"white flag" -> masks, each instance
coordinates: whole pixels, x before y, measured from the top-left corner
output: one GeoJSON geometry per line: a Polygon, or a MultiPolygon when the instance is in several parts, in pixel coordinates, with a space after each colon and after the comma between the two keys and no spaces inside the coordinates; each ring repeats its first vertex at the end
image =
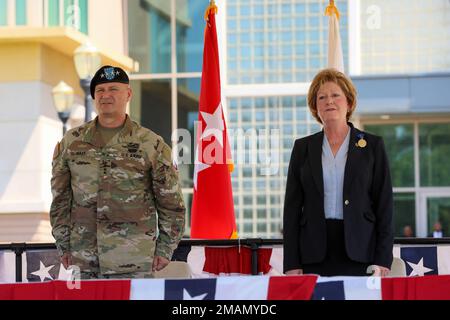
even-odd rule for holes
{"type": "Polygon", "coordinates": [[[339,12],[337,8],[334,3],[334,0],[330,0],[330,5],[326,9],[325,15],[329,16],[329,23],[328,56],[328,67],[336,69],[339,71],[344,72],[344,64],[342,47],[340,34],[339,27],[339,12]]]}

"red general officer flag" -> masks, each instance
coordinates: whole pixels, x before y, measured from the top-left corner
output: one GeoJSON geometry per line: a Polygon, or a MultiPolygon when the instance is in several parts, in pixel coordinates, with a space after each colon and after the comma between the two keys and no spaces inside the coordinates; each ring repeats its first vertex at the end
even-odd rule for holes
{"type": "Polygon", "coordinates": [[[217,8],[212,1],[206,12],[207,21],[204,38],[203,66],[199,110],[199,128],[197,138],[197,146],[195,154],[194,185],[194,191],[191,215],[191,238],[206,239],[228,239],[237,237],[234,210],[231,182],[229,169],[232,165],[228,138],[225,120],[222,107],[221,96],[219,58],[215,18],[217,8]]]}

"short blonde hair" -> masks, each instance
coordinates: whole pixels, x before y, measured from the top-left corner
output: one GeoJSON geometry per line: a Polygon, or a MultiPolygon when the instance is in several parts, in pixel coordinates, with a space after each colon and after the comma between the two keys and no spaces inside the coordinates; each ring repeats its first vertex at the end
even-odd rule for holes
{"type": "Polygon", "coordinates": [[[348,122],[356,108],[357,94],[356,89],[352,82],[346,75],[339,71],[335,69],[330,68],[321,70],[314,78],[309,89],[307,100],[310,111],[314,117],[318,122],[322,124],[322,122],[318,114],[317,105],[317,95],[320,88],[324,83],[328,82],[332,82],[337,84],[341,88],[345,95],[348,103],[350,107],[346,117],[348,122]]]}

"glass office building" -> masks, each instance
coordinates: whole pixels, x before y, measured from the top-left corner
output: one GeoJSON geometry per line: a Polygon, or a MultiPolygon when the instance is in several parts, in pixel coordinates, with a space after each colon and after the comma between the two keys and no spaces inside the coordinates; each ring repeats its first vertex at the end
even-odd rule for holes
{"type": "MultiPolygon", "coordinates": [[[[265,129],[272,138],[277,137],[279,142],[272,146],[273,141],[267,141],[270,150],[277,154],[270,172],[264,172],[265,166],[260,156],[256,164],[246,161],[237,167],[232,177],[236,214],[240,235],[246,237],[281,238],[283,204],[287,171],[294,140],[320,130],[320,125],[310,115],[306,102],[306,87],[316,73],[327,65],[328,35],[328,18],[324,14],[328,1],[227,1],[226,16],[227,36],[226,40],[227,82],[232,89],[227,101],[230,128],[247,132],[254,129],[258,133],[265,129]],[[248,86],[252,86],[253,93],[248,95],[248,86]],[[283,90],[282,86],[289,86],[289,90],[283,90]]],[[[348,55],[347,1],[343,1],[338,5],[342,14],[340,21],[344,55],[344,60],[348,55]]],[[[259,143],[255,151],[260,152],[263,146],[259,143]]],[[[244,148],[251,153],[255,153],[254,148],[244,148]]]]}
{"type": "Polygon", "coordinates": [[[429,235],[435,222],[441,221],[445,235],[450,236],[450,177],[449,173],[450,109],[450,100],[445,95],[450,85],[450,2],[445,0],[427,1],[413,0],[415,1],[362,0],[354,2],[359,6],[354,10],[359,13],[354,17],[360,33],[359,44],[354,53],[355,59],[349,61],[352,76],[359,90],[360,101],[359,106],[360,125],[366,130],[382,136],[385,142],[392,172],[394,192],[394,224],[396,236],[401,236],[403,227],[407,225],[412,226],[416,236],[425,237],[429,235]]]}
{"type": "MultiPolygon", "coordinates": [[[[42,7],[42,12],[34,12],[34,15],[41,18],[42,25],[48,27],[61,26],[72,27],[87,35],[88,33],[88,0],[45,0],[37,4],[37,8],[42,7]],[[42,17],[38,16],[42,13],[42,17]]],[[[25,27],[30,25],[30,13],[28,13],[28,4],[27,0],[14,0],[10,1],[6,0],[0,0],[0,27],[5,26],[23,26],[25,27]]]]}
{"type": "Polygon", "coordinates": [[[124,2],[120,0],[0,0],[0,81],[1,112],[0,131],[0,147],[9,151],[2,155],[0,163],[0,242],[33,243],[37,242],[50,243],[54,241],[51,231],[49,212],[52,200],[50,184],[51,174],[51,165],[49,158],[55,145],[62,137],[62,123],[57,114],[52,96],[53,89],[62,81],[73,89],[74,103],[68,125],[70,129],[84,123],[84,94],[73,60],[75,49],[89,41],[96,46],[104,64],[118,65],[127,71],[133,69],[133,60],[128,57],[124,36],[128,33],[124,27],[124,2]]]}
{"type": "Polygon", "coordinates": [[[358,0],[360,14],[359,19],[361,64],[360,69],[360,74],[403,74],[437,72],[450,69],[450,13],[450,2],[445,0],[427,1],[413,0],[398,0],[394,1],[384,0],[358,0]]]}
{"type": "MultiPolygon", "coordinates": [[[[227,62],[228,84],[244,84],[306,82],[310,81],[318,70],[327,65],[328,19],[324,14],[328,1],[272,1],[254,0],[248,1],[228,0],[226,9],[227,39],[227,62]]],[[[347,56],[348,48],[348,36],[347,1],[340,1],[339,8],[342,14],[340,21],[344,55],[347,56]]]]}
{"type": "MultiPolygon", "coordinates": [[[[204,11],[207,5],[203,2],[192,0],[161,1],[155,0],[142,0],[138,1],[128,1],[128,31],[129,55],[139,63],[139,70],[131,76],[134,95],[130,111],[134,119],[161,135],[169,145],[172,140],[172,132],[178,128],[188,129],[194,137],[194,123],[198,118],[198,109],[203,51],[204,11]]],[[[189,223],[193,189],[193,165],[181,164],[179,170],[188,213],[187,219],[189,223]]],[[[193,156],[194,140],[189,148],[184,151],[186,156],[193,156]]],[[[189,225],[187,225],[187,233],[189,233],[189,225]]]]}

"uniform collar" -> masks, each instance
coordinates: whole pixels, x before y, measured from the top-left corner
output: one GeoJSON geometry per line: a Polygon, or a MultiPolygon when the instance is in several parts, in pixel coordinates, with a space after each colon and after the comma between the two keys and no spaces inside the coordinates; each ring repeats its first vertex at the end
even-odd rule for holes
{"type": "MultiPolygon", "coordinates": [[[[98,147],[103,147],[106,145],[103,140],[100,131],[97,129],[98,115],[95,119],[87,123],[83,141],[98,147]]],[[[127,142],[129,137],[133,136],[133,123],[128,115],[126,115],[125,123],[122,129],[117,136],[110,141],[109,144],[113,144],[113,142],[121,143],[123,142],[127,142]]]]}

